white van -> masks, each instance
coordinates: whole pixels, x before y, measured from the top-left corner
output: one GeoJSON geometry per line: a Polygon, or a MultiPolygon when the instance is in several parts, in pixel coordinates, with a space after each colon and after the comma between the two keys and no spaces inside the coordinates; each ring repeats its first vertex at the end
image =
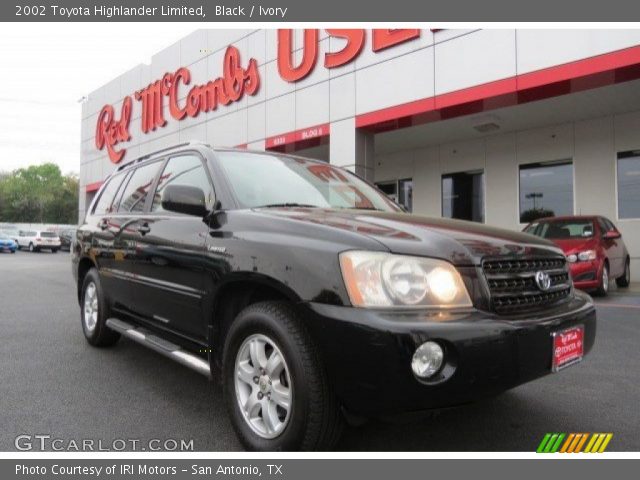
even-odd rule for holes
{"type": "Polygon", "coordinates": [[[49,231],[31,230],[26,230],[24,231],[19,231],[18,239],[18,249],[27,248],[31,252],[36,252],[44,249],[48,249],[53,253],[57,253],[61,246],[60,238],[58,237],[57,233],[49,231]]]}

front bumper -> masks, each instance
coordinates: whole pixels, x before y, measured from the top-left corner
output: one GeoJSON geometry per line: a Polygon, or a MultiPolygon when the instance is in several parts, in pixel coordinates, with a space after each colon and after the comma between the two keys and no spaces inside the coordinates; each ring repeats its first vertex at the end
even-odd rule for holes
{"type": "Polygon", "coordinates": [[[600,259],[597,259],[592,261],[569,263],[569,269],[575,287],[584,290],[592,290],[600,287],[600,279],[602,271],[603,263],[600,259]]]}
{"type": "Polygon", "coordinates": [[[545,312],[525,319],[511,319],[479,311],[465,313],[385,312],[312,303],[306,304],[308,311],[307,324],[316,343],[320,349],[336,394],[346,409],[354,413],[371,416],[453,406],[490,396],[551,373],[552,351],[552,333],[579,324],[584,325],[584,354],[588,353],[594,344],[596,329],[595,309],[589,296],[578,292],[574,299],[545,312]],[[428,340],[435,340],[445,347],[445,365],[441,378],[429,381],[418,380],[412,373],[410,362],[416,347],[428,340]]]}

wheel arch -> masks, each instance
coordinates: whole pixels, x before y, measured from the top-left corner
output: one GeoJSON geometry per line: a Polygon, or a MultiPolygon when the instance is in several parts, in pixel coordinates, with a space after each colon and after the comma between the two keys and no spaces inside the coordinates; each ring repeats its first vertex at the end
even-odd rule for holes
{"type": "Polygon", "coordinates": [[[88,257],[84,257],[79,260],[78,264],[77,285],[77,296],[79,304],[80,302],[82,285],[85,277],[91,268],[96,268],[96,264],[88,257]]]}
{"type": "Polygon", "coordinates": [[[210,317],[210,341],[213,352],[212,360],[220,367],[222,360],[222,353],[227,331],[239,313],[248,306],[263,301],[284,301],[294,303],[298,303],[302,300],[293,289],[275,278],[260,274],[239,274],[231,277],[217,288],[213,299],[212,310],[210,317]]]}

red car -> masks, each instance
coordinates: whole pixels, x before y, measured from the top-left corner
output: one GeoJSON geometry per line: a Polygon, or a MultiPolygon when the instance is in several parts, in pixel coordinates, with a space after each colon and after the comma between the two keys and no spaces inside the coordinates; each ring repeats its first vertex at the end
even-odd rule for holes
{"type": "Polygon", "coordinates": [[[552,241],[562,249],[566,256],[569,263],[571,275],[576,288],[592,291],[599,295],[606,295],[608,291],[610,278],[614,278],[619,287],[627,287],[630,282],[630,256],[620,233],[610,220],[601,216],[566,216],[544,218],[533,221],[523,231],[552,241]]]}

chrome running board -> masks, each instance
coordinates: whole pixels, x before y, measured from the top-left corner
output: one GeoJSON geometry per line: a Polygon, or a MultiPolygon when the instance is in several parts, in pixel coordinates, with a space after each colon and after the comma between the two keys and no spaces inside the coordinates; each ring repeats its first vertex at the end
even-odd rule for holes
{"type": "Polygon", "coordinates": [[[115,318],[110,318],[106,320],[106,325],[111,329],[134,341],[147,347],[171,359],[204,375],[211,379],[211,371],[208,361],[192,353],[185,350],[181,347],[158,336],[143,328],[132,325],[115,318]]]}

